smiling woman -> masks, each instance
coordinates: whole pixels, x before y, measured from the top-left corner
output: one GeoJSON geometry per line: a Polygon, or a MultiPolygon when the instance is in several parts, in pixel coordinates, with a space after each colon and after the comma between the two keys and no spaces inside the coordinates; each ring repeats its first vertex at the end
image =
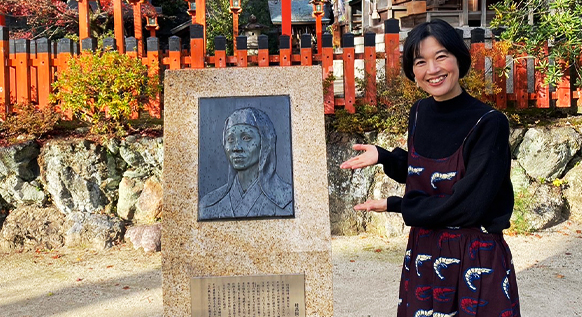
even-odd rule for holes
{"type": "Polygon", "coordinates": [[[391,152],[373,145],[355,145],[354,149],[363,153],[343,163],[340,167],[354,169],[383,163],[384,172],[393,179],[406,185],[405,195],[401,197],[394,196],[379,200],[370,200],[355,206],[356,210],[401,213],[404,220],[411,228],[403,265],[397,317],[428,316],[520,316],[519,300],[515,272],[510,251],[503,237],[502,230],[508,228],[514,201],[510,175],[511,157],[509,147],[509,125],[506,116],[466,93],[459,84],[459,79],[466,75],[471,65],[471,58],[468,48],[453,27],[443,20],[434,20],[415,27],[409,34],[403,46],[403,70],[406,76],[432,97],[416,101],[410,111],[408,133],[408,152],[398,147],[391,152]]]}
{"type": "Polygon", "coordinates": [[[234,111],[225,121],[222,140],[224,151],[229,162],[229,170],[227,183],[202,197],[199,207],[199,220],[205,220],[227,218],[242,218],[282,216],[293,216],[292,189],[291,185],[282,180],[276,172],[276,141],[277,137],[274,126],[267,114],[255,108],[249,107],[234,111]]]}

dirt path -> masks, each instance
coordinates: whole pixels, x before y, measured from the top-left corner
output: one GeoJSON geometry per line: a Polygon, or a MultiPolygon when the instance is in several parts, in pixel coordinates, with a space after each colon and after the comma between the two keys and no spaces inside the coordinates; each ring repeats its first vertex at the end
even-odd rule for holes
{"type": "MultiPolygon", "coordinates": [[[[161,255],[135,251],[127,245],[121,245],[107,251],[100,252],[66,249],[33,253],[0,253],[0,317],[40,316],[75,316],[126,317],[162,316],[161,255]]],[[[582,225],[565,223],[535,235],[506,237],[512,250],[517,271],[523,317],[561,316],[582,316],[582,269],[582,225]]],[[[370,236],[334,237],[332,242],[334,270],[334,308],[336,317],[383,317],[395,315],[400,271],[405,241],[404,237],[386,239],[370,236]]]]}

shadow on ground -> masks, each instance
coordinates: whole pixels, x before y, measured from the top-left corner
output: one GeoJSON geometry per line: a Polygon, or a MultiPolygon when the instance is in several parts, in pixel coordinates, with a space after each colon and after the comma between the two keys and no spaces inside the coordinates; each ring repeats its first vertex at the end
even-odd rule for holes
{"type": "Polygon", "coordinates": [[[45,253],[0,254],[0,317],[47,316],[76,317],[80,316],[145,317],[162,315],[161,266],[161,254],[146,254],[142,251],[135,251],[128,247],[100,252],[69,250],[64,249],[45,253]]]}

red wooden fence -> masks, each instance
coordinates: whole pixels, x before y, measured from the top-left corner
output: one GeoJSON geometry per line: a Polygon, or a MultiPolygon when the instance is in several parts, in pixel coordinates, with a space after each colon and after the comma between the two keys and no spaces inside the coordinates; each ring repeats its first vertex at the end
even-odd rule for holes
{"type": "MultiPolygon", "coordinates": [[[[160,51],[157,37],[147,38],[145,54],[138,54],[140,44],[135,38],[126,38],[124,52],[142,60],[143,64],[150,65],[157,62],[160,70],[173,69],[215,67],[256,67],[310,65],[318,64],[322,66],[322,78],[328,82],[333,74],[333,60],[343,60],[343,76],[337,80],[343,81],[343,95],[334,95],[333,87],[324,91],[324,110],[326,114],[333,114],[336,108],[342,107],[353,113],[358,99],[374,105],[376,101],[376,72],[378,60],[384,60],[386,69],[400,69],[399,32],[398,19],[385,20],[384,52],[376,52],[375,34],[365,34],[363,53],[355,53],[354,35],[347,33],[342,38],[342,53],[334,53],[331,34],[323,34],[321,52],[314,52],[311,45],[311,35],[302,37],[299,54],[293,53],[289,43],[289,36],[283,34],[280,38],[279,55],[270,55],[268,49],[268,39],[266,35],[259,36],[259,47],[257,55],[247,55],[246,37],[242,36],[237,37],[236,56],[226,56],[226,37],[215,38],[215,54],[211,56],[205,55],[204,28],[199,24],[190,25],[190,50],[183,50],[180,38],[172,36],[169,40],[169,51],[160,51]],[[366,91],[360,98],[356,89],[356,78],[358,71],[355,65],[355,60],[364,60],[366,91]]],[[[49,106],[48,97],[51,92],[51,86],[61,70],[67,67],[67,60],[80,53],[78,44],[68,39],[62,39],[57,42],[52,42],[44,38],[34,41],[23,39],[8,39],[8,28],[0,26],[0,105],[4,105],[0,111],[0,117],[14,110],[12,105],[31,102],[41,108],[49,106]]],[[[566,75],[553,91],[543,84],[542,77],[535,73],[535,91],[528,91],[528,77],[526,59],[517,59],[513,66],[513,73],[510,79],[513,83],[513,92],[507,93],[505,76],[492,76],[496,84],[503,91],[491,97],[500,109],[507,107],[509,101],[514,101],[516,108],[527,108],[530,101],[534,101],[537,108],[548,108],[552,102],[557,107],[570,107],[576,99],[580,100],[580,89],[576,89],[571,85],[570,76],[566,75]]],[[[471,38],[471,51],[475,53],[485,48],[483,29],[474,29],[471,38]]],[[[147,109],[153,117],[162,117],[162,106],[158,103],[152,102],[147,109]]],[[[496,69],[505,67],[505,58],[499,57],[492,61],[492,73],[496,74],[496,69]]],[[[482,71],[486,70],[485,58],[479,54],[474,54],[477,58],[475,68],[482,71]]],[[[90,49],[95,50],[95,39],[87,38],[82,41],[83,50],[90,49]]],[[[116,39],[105,39],[104,46],[116,49],[116,39]]]]}

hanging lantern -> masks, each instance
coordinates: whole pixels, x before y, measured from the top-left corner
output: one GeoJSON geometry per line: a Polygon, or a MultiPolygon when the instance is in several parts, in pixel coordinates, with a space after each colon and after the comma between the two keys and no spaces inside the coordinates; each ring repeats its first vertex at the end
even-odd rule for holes
{"type": "Polygon", "coordinates": [[[241,8],[240,4],[240,0],[230,0],[230,10],[233,11],[239,11],[241,8]]]}
{"type": "Polygon", "coordinates": [[[147,23],[146,28],[151,29],[159,30],[159,26],[157,21],[157,17],[147,17],[147,23]]]}
{"type": "Polygon", "coordinates": [[[323,13],[324,2],[319,0],[312,0],[311,3],[313,6],[313,11],[312,15],[313,17],[322,16],[324,12],[323,13]]]}

